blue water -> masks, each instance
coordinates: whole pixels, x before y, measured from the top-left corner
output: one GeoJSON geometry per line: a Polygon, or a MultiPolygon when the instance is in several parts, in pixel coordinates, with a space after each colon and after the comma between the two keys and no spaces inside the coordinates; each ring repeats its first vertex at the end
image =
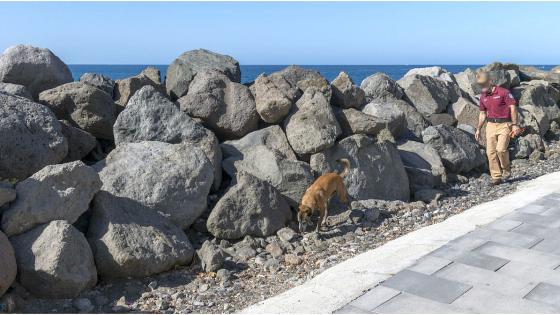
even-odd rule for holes
{"type": "MultiPolygon", "coordinates": [[[[407,72],[413,68],[426,67],[432,65],[302,65],[301,67],[312,69],[319,71],[327,80],[332,81],[342,70],[349,74],[356,84],[360,84],[362,80],[368,76],[377,72],[382,72],[396,80],[400,79],[407,72]]],[[[75,80],[78,80],[83,73],[90,72],[98,73],[106,75],[115,80],[137,75],[145,68],[149,66],[153,66],[159,69],[164,77],[168,66],[166,65],[69,65],[71,71],[75,80]]],[[[241,65],[241,83],[252,82],[260,73],[271,73],[283,69],[287,65],[241,65]]],[[[460,72],[468,68],[477,68],[482,65],[440,65],[445,69],[454,73],[460,72]]],[[[536,67],[546,70],[550,70],[554,65],[536,65],[536,67]]]]}

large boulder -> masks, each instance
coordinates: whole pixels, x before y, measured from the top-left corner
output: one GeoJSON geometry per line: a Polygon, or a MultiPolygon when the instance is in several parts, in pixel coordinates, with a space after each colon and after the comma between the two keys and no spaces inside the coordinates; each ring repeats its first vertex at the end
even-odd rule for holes
{"type": "MultiPolygon", "coordinates": [[[[4,181],[0,181],[0,208],[7,204],[15,200],[17,195],[15,190],[13,186],[10,182],[4,181]]],[[[0,213],[2,212],[1,209],[0,209],[0,213]]]]}
{"type": "Polygon", "coordinates": [[[280,75],[274,74],[268,76],[265,74],[261,74],[257,78],[251,88],[255,98],[256,109],[263,121],[270,123],[279,123],[287,116],[291,108],[297,99],[301,96],[301,92],[297,86],[293,85],[280,75]]]}
{"type": "Polygon", "coordinates": [[[412,103],[422,114],[427,115],[444,112],[449,105],[457,100],[459,96],[458,92],[453,87],[452,83],[447,81],[429,76],[415,74],[406,76],[399,80],[398,83],[404,90],[406,96],[412,103]]]}
{"type": "Polygon", "coordinates": [[[403,89],[392,79],[384,73],[378,72],[364,79],[361,83],[361,88],[364,90],[365,94],[366,101],[369,102],[376,99],[402,99],[404,95],[403,89]]]}
{"type": "Polygon", "coordinates": [[[115,81],[113,93],[113,98],[119,112],[127,105],[131,97],[139,90],[145,86],[151,86],[153,87],[163,94],[165,94],[165,88],[161,85],[159,77],[159,70],[156,69],[157,73],[154,73],[153,68],[148,67],[139,74],[135,76],[115,81]]]}
{"type": "Polygon", "coordinates": [[[405,113],[391,103],[388,103],[381,99],[376,99],[364,106],[362,110],[363,113],[369,115],[387,123],[387,126],[393,136],[396,138],[400,137],[407,128],[407,122],[406,118],[405,113]]]}
{"type": "Polygon", "coordinates": [[[547,114],[542,107],[534,105],[523,105],[519,107],[519,121],[520,125],[528,128],[531,133],[536,133],[543,137],[550,128],[550,120],[547,114]]]}
{"type": "Polygon", "coordinates": [[[429,145],[414,141],[407,141],[398,145],[398,150],[409,179],[411,190],[414,192],[429,187],[429,188],[436,187],[447,181],[446,176],[446,171],[441,159],[437,151],[429,145]]]}
{"type": "Polygon", "coordinates": [[[104,75],[95,73],[85,73],[80,76],[79,81],[83,83],[91,85],[107,93],[112,97],[114,89],[115,83],[112,79],[104,75]]]}
{"type": "Polygon", "coordinates": [[[248,235],[260,237],[265,237],[273,234],[288,223],[291,218],[291,211],[289,206],[280,193],[270,184],[251,175],[242,173],[238,175],[236,184],[229,189],[213,208],[207,221],[207,227],[209,232],[217,238],[226,239],[238,239],[248,235]]]}
{"type": "Polygon", "coordinates": [[[453,115],[448,113],[437,113],[435,114],[431,114],[426,117],[432,126],[433,125],[437,125],[442,124],[450,126],[455,126],[457,123],[457,121],[453,115]]]}
{"type": "Polygon", "coordinates": [[[544,80],[550,82],[548,83],[560,84],[560,73],[545,70],[530,66],[519,66],[519,71],[520,79],[523,81],[540,80],[544,80]]]}
{"type": "MultiPolygon", "coordinates": [[[[253,147],[244,154],[242,159],[235,162],[232,169],[226,168],[225,171],[233,177],[240,172],[251,174],[255,177],[268,182],[278,190],[286,199],[290,205],[294,207],[298,205],[305,191],[314,180],[314,176],[310,166],[305,162],[288,158],[277,150],[264,145],[258,145],[253,147]]],[[[224,167],[229,165],[224,162],[224,167]]]]}
{"type": "Polygon", "coordinates": [[[96,137],[109,140],[113,139],[112,127],[116,118],[116,106],[109,94],[91,85],[79,82],[71,82],[40,93],[39,97],[39,101],[50,108],[59,119],[64,119],[69,121],[80,128],[90,133],[96,137]]]}
{"type": "Polygon", "coordinates": [[[11,244],[5,234],[0,231],[0,293],[0,297],[6,292],[16,278],[17,270],[16,260],[14,250],[11,244]]]}
{"type": "Polygon", "coordinates": [[[350,108],[346,109],[335,109],[334,112],[342,131],[342,136],[345,137],[355,134],[363,134],[375,136],[383,129],[389,128],[389,122],[392,128],[394,121],[386,120],[385,117],[372,116],[354,108],[350,108]]]}
{"type": "Polygon", "coordinates": [[[187,94],[190,84],[195,76],[201,71],[210,69],[218,71],[228,77],[231,81],[239,83],[241,78],[241,73],[239,63],[233,58],[229,56],[216,53],[203,49],[198,49],[185,52],[175,59],[170,65],[167,70],[166,81],[166,86],[167,92],[173,99],[177,99],[187,94]]]}
{"type": "Polygon", "coordinates": [[[93,203],[87,237],[92,248],[98,272],[104,278],[144,277],[168,270],[177,265],[184,265],[190,263],[194,253],[194,249],[183,231],[162,215],[135,200],[125,197],[119,197],[105,191],[100,191],[96,196],[93,203]]]}
{"type": "Polygon", "coordinates": [[[350,77],[346,72],[340,72],[338,76],[331,82],[332,90],[332,100],[334,104],[342,108],[360,108],[365,102],[365,92],[359,87],[355,85],[353,81],[350,77]]]}
{"type": "Polygon", "coordinates": [[[546,114],[549,120],[552,121],[560,122],[560,108],[557,104],[557,100],[553,96],[558,90],[550,86],[546,86],[543,84],[536,84],[534,85],[527,85],[525,89],[521,93],[519,100],[519,106],[523,106],[532,105],[541,107],[546,114]],[[549,89],[552,92],[549,95],[549,89]]]}
{"type": "Polygon", "coordinates": [[[255,101],[248,87],[239,83],[231,81],[227,76],[214,70],[199,71],[190,84],[188,93],[179,99],[180,108],[192,117],[200,118],[205,125],[214,131],[219,138],[226,139],[233,139],[242,137],[248,133],[257,129],[259,120],[259,116],[256,109],[255,101]]]}
{"type": "Polygon", "coordinates": [[[456,81],[460,88],[463,92],[463,96],[470,98],[471,101],[475,102],[479,102],[480,88],[476,82],[476,72],[468,67],[462,72],[455,74],[456,81]]]}
{"type": "Polygon", "coordinates": [[[420,140],[422,137],[421,132],[431,124],[414,106],[403,100],[391,98],[386,98],[385,103],[389,104],[397,109],[401,111],[405,114],[406,122],[406,128],[405,132],[402,136],[409,139],[420,140]]]}
{"type": "Polygon", "coordinates": [[[298,66],[291,65],[279,71],[272,73],[271,76],[279,76],[283,78],[292,86],[298,87],[301,91],[305,92],[308,88],[312,88],[322,93],[330,103],[332,95],[332,90],[330,85],[328,81],[317,71],[309,69],[302,68],[298,66]]]}
{"type": "Polygon", "coordinates": [[[214,167],[214,189],[219,189],[222,175],[221,164],[222,156],[218,141],[214,134],[183,112],[173,103],[152,86],[144,86],[130,99],[126,107],[119,115],[113,127],[116,145],[128,142],[157,141],[175,144],[183,142],[197,147],[203,151],[214,167]]]}
{"type": "Polygon", "coordinates": [[[31,95],[30,93],[25,86],[17,84],[9,83],[1,83],[0,81],[0,92],[5,92],[5,93],[26,98],[30,100],[33,100],[31,95]]]}
{"type": "Polygon", "coordinates": [[[201,264],[202,269],[207,272],[215,272],[222,268],[226,258],[228,255],[224,250],[217,245],[208,240],[206,240],[202,245],[200,249],[196,252],[201,264]]]}
{"type": "Polygon", "coordinates": [[[226,141],[221,144],[220,145],[223,156],[222,166],[230,176],[233,176],[234,162],[243,159],[246,154],[247,154],[257,146],[264,146],[270,150],[279,153],[282,158],[286,158],[294,161],[298,159],[290,146],[283,130],[278,125],[274,125],[251,132],[239,140],[234,140],[226,141]]]}
{"type": "Polygon", "coordinates": [[[2,215],[2,230],[9,236],[22,233],[40,224],[47,223],[54,220],[65,220],[72,224],[87,210],[91,200],[101,187],[101,182],[95,170],[79,161],[55,165],[49,165],[16,185],[17,198],[2,215]]]}
{"type": "Polygon", "coordinates": [[[544,151],[545,147],[542,138],[537,134],[529,134],[522,137],[517,138],[514,142],[511,158],[516,159],[526,159],[535,151],[544,151]]]}
{"type": "Polygon", "coordinates": [[[456,83],[455,76],[450,72],[438,66],[431,66],[433,67],[415,68],[408,71],[403,77],[410,76],[419,75],[432,77],[440,80],[445,81],[452,83],[456,83]]]}
{"type": "Polygon", "coordinates": [[[98,165],[100,177],[103,183],[102,189],[118,197],[124,197],[119,200],[131,199],[148,208],[166,215],[180,228],[187,228],[202,214],[207,207],[207,197],[213,181],[213,166],[201,150],[190,144],[173,144],[151,141],[145,141],[136,143],[124,143],[116,147],[107,157],[104,164],[98,165]]]}
{"type": "Polygon", "coordinates": [[[66,221],[59,220],[38,226],[28,232],[9,238],[15,251],[19,276],[18,280],[28,291],[39,297],[48,298],[72,298],[78,296],[82,291],[93,287],[97,281],[97,274],[91,249],[84,235],[66,221]]]}
{"type": "Polygon", "coordinates": [[[67,142],[62,133],[62,127],[52,112],[46,107],[23,98],[0,92],[0,178],[6,179],[15,178],[20,179],[25,178],[47,165],[57,163],[63,160],[68,151],[67,142]]]}
{"type": "Polygon", "coordinates": [[[307,89],[302,97],[296,103],[290,114],[286,119],[284,124],[288,140],[295,152],[301,155],[312,154],[328,148],[334,145],[337,137],[341,135],[341,130],[329,102],[321,92],[314,89],[307,89]]]}
{"type": "Polygon", "coordinates": [[[319,173],[333,172],[338,170],[340,166],[337,160],[343,158],[348,159],[350,163],[349,174],[345,177],[344,181],[349,194],[355,200],[377,199],[409,201],[410,196],[409,183],[407,175],[397,149],[394,144],[387,142],[377,143],[367,135],[353,135],[342,140],[333,147],[329,149],[311,156],[311,167],[319,173]]]}
{"type": "Polygon", "coordinates": [[[428,127],[423,133],[423,142],[433,147],[439,154],[444,164],[451,172],[458,173],[464,173],[482,166],[486,163],[486,159],[473,136],[459,129],[450,126],[442,125],[428,127]]]}
{"type": "MultiPolygon", "coordinates": [[[[452,115],[457,121],[457,125],[466,125],[470,126],[475,129],[477,129],[480,112],[480,108],[468,99],[464,97],[460,97],[455,103],[448,107],[448,113],[452,115]]],[[[485,147],[486,142],[485,139],[485,124],[481,131],[481,140],[478,142],[485,147]]]]}
{"type": "Polygon", "coordinates": [[[68,153],[62,162],[69,162],[79,160],[83,158],[96,147],[97,143],[96,138],[89,133],[79,128],[74,127],[69,121],[64,120],[60,120],[63,135],[66,139],[68,143],[68,153]]]}
{"type": "Polygon", "coordinates": [[[72,75],[68,67],[55,55],[50,50],[26,45],[16,45],[6,49],[0,57],[0,82],[19,84],[25,86],[36,100],[40,92],[73,81],[72,75]]]}

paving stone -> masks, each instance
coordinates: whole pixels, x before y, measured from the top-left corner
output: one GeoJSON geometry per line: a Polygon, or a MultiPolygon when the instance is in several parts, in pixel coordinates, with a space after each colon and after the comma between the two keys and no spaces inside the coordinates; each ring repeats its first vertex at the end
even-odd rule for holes
{"type": "Polygon", "coordinates": [[[521,298],[534,287],[534,284],[528,283],[526,281],[518,280],[512,277],[489,270],[459,263],[453,263],[434,274],[435,276],[446,279],[468,284],[474,287],[481,287],[492,290],[505,295],[510,295],[517,298],[521,298]]]}
{"type": "Polygon", "coordinates": [[[400,291],[396,290],[380,285],[370,290],[363,295],[358,298],[350,303],[349,305],[368,312],[371,311],[380,305],[401,293],[400,291]]]}
{"type": "Polygon", "coordinates": [[[443,303],[450,303],[465,292],[471,288],[471,286],[465,284],[436,277],[408,270],[403,270],[384,282],[383,286],[395,289],[443,303]]]}
{"type": "Polygon", "coordinates": [[[540,215],[545,216],[556,217],[560,216],[560,209],[558,208],[550,208],[540,213],[540,215]]]}
{"type": "Polygon", "coordinates": [[[551,235],[547,237],[546,237],[540,242],[530,249],[535,250],[553,254],[560,255],[560,235],[556,234],[558,235],[551,235]]]}
{"type": "Polygon", "coordinates": [[[549,199],[553,200],[560,201],[560,193],[551,193],[551,194],[543,196],[541,199],[549,199]]]}
{"type": "Polygon", "coordinates": [[[368,313],[367,311],[363,310],[362,310],[351,305],[348,304],[346,305],[340,309],[332,313],[337,314],[361,314],[368,313]]]}
{"type": "Polygon", "coordinates": [[[448,313],[467,313],[467,311],[458,307],[449,304],[441,303],[428,299],[405,293],[404,292],[376,308],[372,313],[386,314],[390,313],[405,314],[415,313],[416,314],[426,314],[435,313],[439,314],[448,313]]]}
{"type": "Polygon", "coordinates": [[[553,285],[545,283],[539,283],[534,289],[525,296],[525,300],[526,299],[533,301],[540,302],[553,305],[560,308],[560,287],[553,285]]]}
{"type": "Polygon", "coordinates": [[[422,258],[415,264],[407,269],[417,272],[425,274],[430,275],[434,273],[448,265],[453,262],[450,260],[434,256],[429,255],[422,258]]]}
{"type": "Polygon", "coordinates": [[[513,261],[517,261],[544,267],[555,268],[560,265],[560,256],[541,252],[534,250],[522,248],[514,248],[495,243],[491,241],[474,250],[477,252],[492,256],[501,258],[513,261]]]}
{"type": "Polygon", "coordinates": [[[513,232],[501,231],[484,228],[480,228],[468,234],[470,237],[474,237],[486,240],[513,247],[529,248],[540,242],[544,238],[519,233],[513,232]]]}
{"type": "Polygon", "coordinates": [[[555,307],[542,303],[520,298],[514,298],[510,296],[504,295],[494,291],[478,287],[473,287],[473,288],[454,301],[451,305],[461,308],[466,309],[466,313],[542,313],[554,313],[558,311],[555,307]]]}
{"type": "MultiPolygon", "coordinates": [[[[486,269],[495,271],[507,263],[509,260],[497,257],[490,256],[482,253],[469,251],[465,251],[461,250],[454,246],[446,245],[431,253],[430,255],[449,260],[486,269]]],[[[488,241],[482,240],[483,245],[488,241]]],[[[473,238],[469,236],[466,236],[462,238],[473,238]]]]}
{"type": "Polygon", "coordinates": [[[488,228],[493,230],[506,231],[510,231],[515,228],[522,224],[522,223],[523,222],[519,221],[504,219],[499,219],[485,226],[488,228]]]}
{"type": "Polygon", "coordinates": [[[544,198],[542,199],[541,199],[537,202],[533,204],[538,205],[539,205],[544,207],[548,209],[553,209],[558,207],[558,200],[556,199],[548,198],[544,198]]]}
{"type": "Polygon", "coordinates": [[[512,261],[497,271],[496,273],[508,276],[514,278],[519,281],[523,281],[533,285],[534,288],[539,282],[544,282],[558,286],[560,286],[560,271],[551,269],[552,268],[541,267],[525,263],[512,261]]]}
{"type": "Polygon", "coordinates": [[[524,223],[519,226],[513,229],[512,232],[514,232],[524,234],[531,235],[544,238],[549,237],[552,235],[556,235],[560,233],[559,229],[552,228],[548,228],[538,225],[536,225],[528,223],[524,223]]]}
{"type": "Polygon", "coordinates": [[[454,240],[448,243],[449,246],[452,246],[457,249],[461,249],[463,251],[470,251],[481,246],[482,245],[488,241],[481,239],[467,236],[470,234],[467,234],[454,240]]]}
{"type": "Polygon", "coordinates": [[[529,204],[529,205],[519,208],[514,211],[516,211],[524,213],[535,214],[539,214],[547,210],[548,210],[548,208],[542,205],[536,204],[529,204]]]}
{"type": "Polygon", "coordinates": [[[543,215],[525,213],[517,212],[513,212],[503,217],[503,218],[513,220],[521,221],[525,223],[529,223],[531,224],[538,225],[550,228],[560,228],[560,217],[542,216],[543,215]]]}

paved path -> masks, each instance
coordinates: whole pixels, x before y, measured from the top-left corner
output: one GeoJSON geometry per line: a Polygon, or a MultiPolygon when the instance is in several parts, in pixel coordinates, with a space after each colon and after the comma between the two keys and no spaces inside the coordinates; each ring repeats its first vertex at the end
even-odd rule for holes
{"type": "Polygon", "coordinates": [[[302,285],[249,307],[241,313],[465,313],[560,313],[560,171],[522,184],[517,192],[494,201],[479,205],[444,221],[415,231],[332,267],[302,285]]]}
{"type": "Polygon", "coordinates": [[[560,194],[554,193],[543,197],[465,235],[454,240],[425,256],[413,265],[399,272],[340,309],[335,313],[560,313],[560,235],[560,194]]]}

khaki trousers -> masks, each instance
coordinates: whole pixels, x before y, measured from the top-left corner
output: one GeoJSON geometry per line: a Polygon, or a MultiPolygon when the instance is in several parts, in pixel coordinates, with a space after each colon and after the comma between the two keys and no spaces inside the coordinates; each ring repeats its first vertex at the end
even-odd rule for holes
{"type": "Polygon", "coordinates": [[[500,123],[496,123],[488,122],[486,126],[486,141],[487,143],[486,148],[489,164],[490,174],[493,179],[501,179],[502,175],[502,172],[510,173],[510,164],[508,148],[510,137],[510,122],[500,123]]]}

